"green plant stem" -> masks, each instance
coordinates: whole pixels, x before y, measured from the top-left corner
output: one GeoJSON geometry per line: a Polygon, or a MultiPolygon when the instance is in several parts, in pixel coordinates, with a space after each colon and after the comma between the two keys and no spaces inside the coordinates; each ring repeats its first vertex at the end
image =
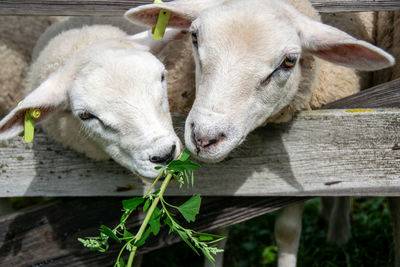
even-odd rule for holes
{"type": "Polygon", "coordinates": [[[144,197],[144,198],[148,196],[148,193],[149,195],[152,189],[156,184],[160,178],[161,178],[164,173],[164,169],[163,169],[152,184],[143,197],[144,197]]]}
{"type": "MultiPolygon", "coordinates": [[[[170,171],[167,176],[164,180],[160,188],[160,191],[157,196],[153,201],[149,209],[146,214],[145,218],[138,232],[135,237],[135,241],[140,240],[140,239],[145,231],[148,223],[157,205],[164,193],[173,175],[174,171],[170,171]]],[[[127,267],[131,267],[133,262],[133,261],[137,248],[136,246],[133,246],[131,251],[127,265],[127,267]]]]}

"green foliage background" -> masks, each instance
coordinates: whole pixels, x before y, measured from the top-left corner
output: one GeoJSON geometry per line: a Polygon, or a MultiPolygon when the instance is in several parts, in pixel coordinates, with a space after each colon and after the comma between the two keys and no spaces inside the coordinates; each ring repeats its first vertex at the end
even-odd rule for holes
{"type": "MultiPolygon", "coordinates": [[[[394,266],[394,256],[390,215],[388,205],[384,197],[372,198],[355,197],[352,202],[351,229],[351,240],[344,246],[329,245],[325,242],[327,230],[327,224],[319,215],[319,209],[320,201],[317,197],[306,202],[303,220],[303,228],[298,258],[298,267],[325,266],[329,267],[342,266],[377,266],[381,267],[394,266]]],[[[273,235],[273,229],[275,213],[271,213],[231,227],[224,260],[227,267],[250,267],[277,266],[276,246],[273,235]]],[[[158,266],[179,267],[202,267],[204,259],[195,255],[185,244],[181,243],[176,245],[144,255],[142,267],[158,266]]]]}

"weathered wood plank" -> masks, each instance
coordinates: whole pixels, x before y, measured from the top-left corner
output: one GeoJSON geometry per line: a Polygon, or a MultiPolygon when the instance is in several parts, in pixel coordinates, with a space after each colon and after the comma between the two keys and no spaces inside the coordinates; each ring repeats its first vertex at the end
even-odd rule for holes
{"type": "Polygon", "coordinates": [[[330,103],[324,106],[323,109],[355,108],[393,108],[400,107],[400,78],[392,81],[381,84],[347,97],[330,103]]]}
{"type": "MultiPolygon", "coordinates": [[[[145,4],[152,3],[152,0],[120,0],[116,1],[102,0],[21,0],[2,0],[0,3],[0,15],[92,15],[115,16],[120,16],[130,8],[145,4]]],[[[400,10],[400,2],[397,0],[343,0],[339,1],[325,0],[311,0],[315,8],[321,12],[363,11],[396,10],[400,10]]]]}
{"type": "MultiPolygon", "coordinates": [[[[48,267],[57,266],[112,266],[120,247],[115,242],[107,253],[97,253],[85,248],[76,241],[78,237],[98,235],[98,228],[101,223],[110,226],[119,224],[121,204],[121,198],[109,198],[73,199],[69,198],[53,202],[26,212],[20,212],[0,218],[0,258],[1,266],[44,266],[48,267]]],[[[305,198],[231,198],[208,198],[204,200],[197,221],[189,225],[183,222],[182,224],[198,231],[206,232],[235,223],[250,219],[277,209],[288,204],[303,200],[305,198]]],[[[138,252],[143,253],[181,241],[174,235],[167,235],[167,229],[163,228],[157,238],[149,239],[145,246],[140,248],[138,252]]],[[[140,225],[144,214],[139,214],[128,220],[128,228],[135,232],[140,225]]],[[[172,203],[182,202],[181,197],[167,200],[172,203]]]]}
{"type": "Polygon", "coordinates": [[[400,10],[400,1],[396,0],[337,0],[339,1],[331,0],[311,0],[314,7],[320,12],[338,12],[361,11],[381,11],[400,10]]]}
{"type": "MultiPolygon", "coordinates": [[[[195,188],[179,190],[177,185],[171,185],[167,191],[167,195],[191,195],[197,193],[210,196],[278,196],[345,195],[400,195],[400,109],[377,109],[364,111],[338,110],[323,110],[302,112],[290,123],[269,126],[258,130],[249,136],[247,141],[224,161],[218,164],[204,164],[196,173],[195,188]]],[[[32,144],[24,144],[20,137],[3,144],[0,149],[0,196],[114,196],[141,195],[149,186],[113,162],[95,162],[62,147],[52,141],[44,133],[39,133],[32,144]],[[117,189],[132,184],[133,190],[122,192],[117,189]]]]}

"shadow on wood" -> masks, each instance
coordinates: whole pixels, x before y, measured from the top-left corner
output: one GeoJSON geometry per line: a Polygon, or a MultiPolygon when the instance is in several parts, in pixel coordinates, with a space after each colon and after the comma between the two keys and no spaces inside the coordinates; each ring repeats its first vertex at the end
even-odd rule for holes
{"type": "MultiPolygon", "coordinates": [[[[76,238],[97,235],[99,226],[103,224],[111,227],[119,223],[121,204],[121,198],[64,198],[30,210],[2,217],[0,221],[0,262],[5,266],[112,266],[120,247],[117,243],[112,243],[109,252],[105,253],[94,252],[85,248],[78,242],[76,238]]],[[[201,209],[196,221],[192,224],[182,223],[182,225],[198,231],[206,232],[217,228],[226,226],[256,217],[295,202],[304,200],[306,198],[231,198],[206,198],[203,202],[201,209]]],[[[177,236],[167,234],[167,229],[163,228],[157,238],[149,239],[145,246],[139,249],[139,253],[143,253],[181,241],[177,236]]],[[[129,219],[127,226],[132,232],[136,232],[143,218],[143,213],[129,219]]],[[[174,203],[183,202],[186,198],[172,198],[167,201],[174,203]]]]}

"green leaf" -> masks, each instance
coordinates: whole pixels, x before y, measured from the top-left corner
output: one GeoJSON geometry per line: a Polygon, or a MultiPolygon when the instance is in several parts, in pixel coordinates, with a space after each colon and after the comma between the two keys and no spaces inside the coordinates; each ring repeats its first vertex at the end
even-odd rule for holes
{"type": "Polygon", "coordinates": [[[119,259],[119,265],[117,266],[121,267],[125,267],[126,266],[124,261],[122,257],[119,259]]]}
{"type": "Polygon", "coordinates": [[[153,233],[154,237],[155,236],[159,233],[160,227],[160,220],[162,216],[162,211],[158,208],[156,207],[149,222],[150,228],[153,233]]]}
{"type": "Polygon", "coordinates": [[[190,242],[188,239],[188,237],[186,233],[186,232],[183,231],[178,229],[177,229],[176,228],[174,232],[178,234],[187,245],[198,255],[199,255],[198,251],[196,249],[190,242]]]}
{"type": "Polygon", "coordinates": [[[146,211],[150,205],[151,200],[149,199],[147,199],[143,207],[143,212],[147,212],[146,211]]]}
{"type": "Polygon", "coordinates": [[[124,228],[123,239],[128,240],[133,239],[134,237],[134,235],[125,229],[124,228]]]}
{"type": "Polygon", "coordinates": [[[213,264],[214,267],[215,265],[215,260],[208,250],[204,248],[201,248],[201,250],[206,258],[213,264]]]}
{"type": "Polygon", "coordinates": [[[163,168],[163,166],[155,166],[154,168],[155,170],[159,170],[163,168]]]}
{"type": "Polygon", "coordinates": [[[178,172],[180,172],[184,170],[194,170],[201,167],[201,166],[195,163],[188,160],[184,161],[177,160],[173,160],[167,165],[167,169],[172,170],[178,172]]]}
{"type": "Polygon", "coordinates": [[[115,234],[111,229],[104,225],[101,225],[100,228],[100,232],[111,238],[115,240],[119,243],[121,243],[121,241],[115,234]]]}
{"type": "Polygon", "coordinates": [[[265,264],[269,264],[276,261],[278,248],[277,247],[276,245],[272,245],[265,247],[262,252],[262,263],[265,264]]]}
{"type": "Polygon", "coordinates": [[[130,215],[132,211],[128,211],[130,210],[126,211],[122,214],[122,215],[120,219],[121,226],[124,227],[125,222],[130,215]]]}
{"type": "Polygon", "coordinates": [[[151,228],[148,228],[146,231],[138,241],[134,243],[136,244],[133,244],[137,247],[139,247],[145,244],[146,239],[147,239],[152,231],[151,232],[151,228]]]}
{"type": "Polygon", "coordinates": [[[177,208],[186,220],[188,222],[195,221],[195,217],[199,212],[200,207],[201,203],[201,196],[199,195],[194,195],[187,201],[177,208]]]}
{"type": "Polygon", "coordinates": [[[132,211],[136,209],[137,207],[138,206],[144,202],[144,198],[142,197],[136,197],[134,198],[122,201],[123,207],[126,210],[130,210],[132,211]]]}
{"type": "Polygon", "coordinates": [[[170,233],[173,232],[173,225],[170,219],[168,218],[170,217],[166,217],[164,220],[164,223],[170,227],[168,234],[172,234],[170,233]]]}
{"type": "MultiPolygon", "coordinates": [[[[201,241],[211,241],[216,242],[225,239],[226,237],[218,235],[206,233],[194,232],[198,237],[199,240],[201,241]]],[[[211,242],[207,242],[209,243],[211,242]]]]}
{"type": "Polygon", "coordinates": [[[181,161],[185,161],[189,158],[191,154],[187,148],[185,148],[179,159],[181,161]]]}

